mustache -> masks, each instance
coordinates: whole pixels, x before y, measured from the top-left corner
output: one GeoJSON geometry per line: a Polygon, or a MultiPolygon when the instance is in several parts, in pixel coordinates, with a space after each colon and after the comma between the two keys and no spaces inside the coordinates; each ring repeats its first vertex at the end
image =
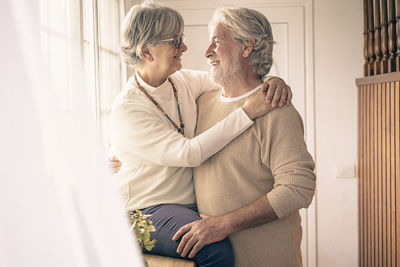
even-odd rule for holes
{"type": "Polygon", "coordinates": [[[208,63],[211,64],[212,62],[219,61],[219,58],[216,56],[212,56],[208,57],[208,63]]]}

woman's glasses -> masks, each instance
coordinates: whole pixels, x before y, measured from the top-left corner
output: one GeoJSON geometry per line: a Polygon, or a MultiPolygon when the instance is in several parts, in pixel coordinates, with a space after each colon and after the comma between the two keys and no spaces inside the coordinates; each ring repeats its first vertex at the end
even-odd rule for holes
{"type": "Polygon", "coordinates": [[[175,48],[179,49],[184,40],[184,35],[183,35],[179,37],[177,37],[161,40],[157,41],[160,42],[173,42],[173,43],[175,47],[175,48]]]}

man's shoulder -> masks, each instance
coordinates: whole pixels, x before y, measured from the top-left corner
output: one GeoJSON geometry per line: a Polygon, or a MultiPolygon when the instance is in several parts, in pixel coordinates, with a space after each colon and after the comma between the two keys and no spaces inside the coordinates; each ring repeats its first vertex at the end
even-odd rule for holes
{"type": "Polygon", "coordinates": [[[262,118],[265,120],[283,120],[289,118],[301,119],[301,117],[299,113],[295,107],[291,104],[289,106],[283,105],[285,106],[272,109],[270,112],[261,117],[262,118]]]}
{"type": "Polygon", "coordinates": [[[207,101],[207,100],[219,98],[221,90],[219,89],[214,89],[216,90],[212,90],[204,93],[200,96],[198,101],[207,101]]]}
{"type": "Polygon", "coordinates": [[[280,108],[275,108],[271,111],[260,118],[256,119],[255,126],[258,127],[263,128],[269,131],[275,131],[279,129],[286,128],[297,128],[298,125],[303,130],[303,121],[301,116],[294,106],[291,104],[288,106],[284,106],[280,108]]]}
{"type": "Polygon", "coordinates": [[[220,89],[217,89],[213,90],[206,92],[199,97],[206,99],[207,98],[218,98],[220,96],[221,92],[221,90],[220,89]]]}

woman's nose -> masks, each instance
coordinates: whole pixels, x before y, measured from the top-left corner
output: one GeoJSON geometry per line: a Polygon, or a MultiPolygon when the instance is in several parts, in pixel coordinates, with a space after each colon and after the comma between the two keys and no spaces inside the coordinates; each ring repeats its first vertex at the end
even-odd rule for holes
{"type": "Polygon", "coordinates": [[[181,52],[185,52],[189,49],[188,48],[184,42],[182,40],[182,42],[179,49],[181,52]]]}

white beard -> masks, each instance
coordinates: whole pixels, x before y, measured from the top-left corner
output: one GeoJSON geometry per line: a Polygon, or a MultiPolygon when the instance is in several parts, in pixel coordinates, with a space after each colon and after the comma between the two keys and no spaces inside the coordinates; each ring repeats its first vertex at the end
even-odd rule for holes
{"type": "MultiPolygon", "coordinates": [[[[228,81],[231,80],[237,76],[237,75],[241,70],[238,53],[233,52],[230,57],[228,62],[226,62],[223,66],[220,62],[216,67],[212,67],[210,72],[212,81],[217,84],[222,85],[228,81]]],[[[219,60],[218,58],[215,59],[219,60]]]]}

